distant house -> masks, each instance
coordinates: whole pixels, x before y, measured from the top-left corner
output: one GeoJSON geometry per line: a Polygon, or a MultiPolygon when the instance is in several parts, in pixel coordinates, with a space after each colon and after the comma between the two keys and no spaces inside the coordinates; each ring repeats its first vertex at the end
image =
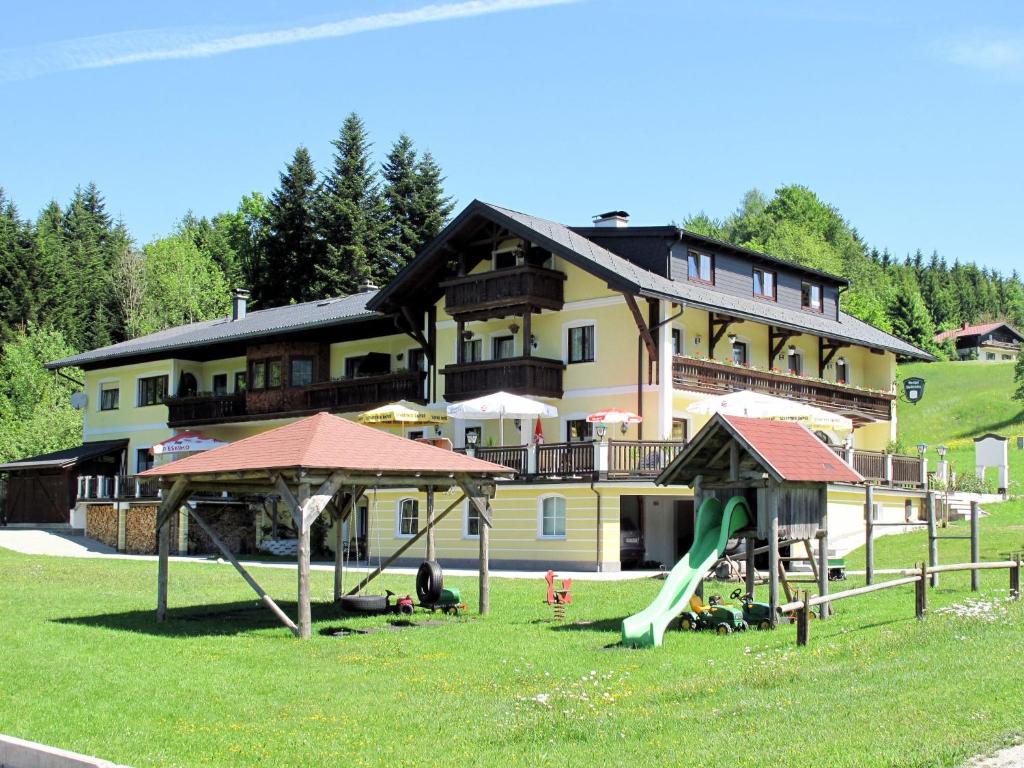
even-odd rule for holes
{"type": "Polygon", "coordinates": [[[976,359],[986,361],[1008,361],[1017,359],[1024,341],[1024,336],[1007,323],[1002,321],[968,326],[965,322],[961,327],[941,332],[935,336],[935,341],[940,344],[950,339],[954,340],[959,360],[976,359]]]}

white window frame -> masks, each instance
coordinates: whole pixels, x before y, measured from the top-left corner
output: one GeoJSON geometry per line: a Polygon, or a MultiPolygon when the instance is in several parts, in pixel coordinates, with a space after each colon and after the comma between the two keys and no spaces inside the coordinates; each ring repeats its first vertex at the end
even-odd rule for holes
{"type": "MultiPolygon", "coordinates": [[[[680,346],[679,351],[673,353],[685,357],[687,344],[686,331],[684,325],[672,324],[671,330],[674,332],[678,332],[680,337],[680,346]]],[[[670,343],[672,338],[670,333],[670,343]]]]}
{"type": "Polygon", "coordinates": [[[566,496],[559,494],[544,494],[539,497],[537,503],[537,538],[541,540],[565,540],[567,536],[568,508],[566,496]],[[561,499],[563,507],[563,534],[558,534],[548,535],[544,533],[544,502],[549,499],[561,499]]]}
{"type": "Polygon", "coordinates": [[[849,358],[844,358],[845,363],[844,366],[846,370],[846,378],[844,382],[840,383],[838,374],[839,368],[838,364],[834,365],[834,375],[835,383],[847,386],[852,385],[852,371],[853,369],[849,358]]]}
{"type": "Polygon", "coordinates": [[[478,521],[478,531],[475,535],[469,531],[470,511],[473,507],[467,499],[463,504],[463,533],[462,538],[468,540],[479,540],[479,526],[482,524],[478,515],[476,516],[478,521]]]}
{"type": "Polygon", "coordinates": [[[731,342],[727,333],[725,340],[729,345],[729,362],[735,365],[741,365],[734,362],[733,351],[734,344],[737,343],[745,345],[746,350],[745,354],[747,367],[748,366],[752,365],[751,359],[752,355],[752,345],[748,337],[733,334],[735,337],[735,342],[731,342]]]}
{"type": "Polygon", "coordinates": [[[807,375],[805,369],[805,356],[801,349],[797,349],[794,354],[790,355],[787,347],[785,354],[786,355],[785,372],[789,375],[794,375],[803,377],[807,375]],[[790,363],[790,359],[796,357],[799,361],[799,372],[794,374],[791,370],[790,363]]]}
{"type": "Polygon", "coordinates": [[[97,413],[108,413],[114,410],[120,410],[120,390],[122,389],[120,377],[109,377],[101,379],[96,382],[96,400],[95,409],[97,413]],[[119,401],[117,409],[102,409],[102,393],[104,384],[116,384],[119,391],[118,399],[119,401]]]}
{"type": "Polygon", "coordinates": [[[167,385],[165,395],[170,397],[176,395],[175,386],[175,378],[172,371],[168,370],[156,371],[138,375],[133,378],[133,402],[135,408],[152,407],[160,406],[164,403],[156,403],[149,405],[141,405],[139,402],[139,393],[138,384],[141,379],[145,379],[163,376],[167,376],[167,385]]]}
{"type": "Polygon", "coordinates": [[[419,499],[414,496],[405,496],[398,499],[396,503],[395,530],[395,538],[410,539],[416,536],[419,532],[419,499]],[[404,503],[410,500],[416,504],[416,531],[412,533],[402,533],[402,511],[404,503]]]}
{"type": "Polygon", "coordinates": [[[142,471],[138,465],[138,452],[141,450],[148,450],[152,448],[152,444],[148,445],[132,445],[132,456],[131,458],[134,465],[134,474],[138,474],[142,471]]]}
{"type": "Polygon", "coordinates": [[[484,338],[479,334],[475,333],[471,339],[465,340],[460,337],[456,338],[453,348],[453,354],[452,361],[459,360],[459,356],[462,345],[465,341],[479,342],[481,346],[481,356],[478,362],[482,362],[488,358],[484,358],[484,338]]]}
{"type": "Polygon", "coordinates": [[[506,328],[494,331],[488,333],[487,338],[488,342],[486,351],[487,357],[481,360],[499,360],[494,355],[494,339],[498,337],[512,337],[513,347],[512,357],[502,359],[511,359],[522,356],[520,337],[520,333],[513,334],[506,328]]]}
{"type": "Polygon", "coordinates": [[[596,364],[598,360],[599,341],[598,336],[598,325],[596,321],[592,319],[582,319],[564,322],[562,325],[561,337],[562,351],[562,362],[569,366],[569,333],[570,329],[589,326],[593,327],[593,337],[594,359],[591,361],[583,361],[570,363],[575,366],[588,365],[596,364]]]}

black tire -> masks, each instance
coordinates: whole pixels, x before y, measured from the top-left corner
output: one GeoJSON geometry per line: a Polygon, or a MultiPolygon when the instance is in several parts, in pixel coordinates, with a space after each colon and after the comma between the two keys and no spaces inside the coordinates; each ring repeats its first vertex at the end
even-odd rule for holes
{"type": "Polygon", "coordinates": [[[732,633],[732,627],[727,624],[722,623],[718,625],[715,630],[717,634],[722,635],[728,635],[732,633]]]}
{"type": "Polygon", "coordinates": [[[443,573],[438,561],[424,561],[419,567],[416,579],[416,592],[420,603],[432,604],[440,600],[443,589],[443,573]]]}
{"type": "Polygon", "coordinates": [[[760,631],[766,631],[771,629],[771,624],[769,620],[763,619],[758,623],[757,628],[760,631]]]}
{"type": "Polygon", "coordinates": [[[680,631],[688,632],[689,631],[697,631],[697,624],[689,617],[685,616],[681,618],[679,627],[680,631]]]}
{"type": "Polygon", "coordinates": [[[386,596],[380,595],[346,595],[341,598],[340,603],[342,609],[347,612],[356,613],[381,613],[386,612],[388,608],[386,596]]]}
{"type": "Polygon", "coordinates": [[[744,632],[749,629],[749,624],[746,620],[742,620],[738,627],[738,631],[744,632]]]}

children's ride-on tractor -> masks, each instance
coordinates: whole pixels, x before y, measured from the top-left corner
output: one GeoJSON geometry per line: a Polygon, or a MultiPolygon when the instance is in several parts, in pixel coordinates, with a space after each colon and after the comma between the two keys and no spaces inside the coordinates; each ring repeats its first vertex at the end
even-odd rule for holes
{"type": "Polygon", "coordinates": [[[748,627],[741,610],[735,607],[723,605],[720,596],[714,595],[709,598],[708,603],[704,604],[700,597],[694,595],[690,601],[690,610],[680,614],[680,630],[687,631],[698,631],[706,629],[711,629],[721,635],[729,634],[735,631],[745,631],[748,627]]]}
{"type": "Polygon", "coordinates": [[[730,595],[730,599],[740,601],[744,621],[751,627],[755,627],[759,630],[766,630],[772,627],[770,607],[768,603],[755,602],[750,594],[745,594],[741,589],[736,589],[730,595]]]}

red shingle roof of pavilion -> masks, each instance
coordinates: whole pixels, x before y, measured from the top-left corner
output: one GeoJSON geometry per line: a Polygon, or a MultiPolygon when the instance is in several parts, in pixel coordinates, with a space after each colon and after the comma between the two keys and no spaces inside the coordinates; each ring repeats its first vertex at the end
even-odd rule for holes
{"type": "Polygon", "coordinates": [[[141,473],[146,476],[167,476],[260,470],[298,468],[400,473],[408,472],[431,473],[510,474],[511,470],[502,466],[397,436],[326,413],[319,413],[287,425],[243,439],[227,445],[157,467],[141,473]]]}
{"type": "Polygon", "coordinates": [[[800,423],[755,418],[720,415],[756,453],[784,480],[798,482],[841,482],[860,483],[865,479],[850,467],[825,444],[800,423]]]}

